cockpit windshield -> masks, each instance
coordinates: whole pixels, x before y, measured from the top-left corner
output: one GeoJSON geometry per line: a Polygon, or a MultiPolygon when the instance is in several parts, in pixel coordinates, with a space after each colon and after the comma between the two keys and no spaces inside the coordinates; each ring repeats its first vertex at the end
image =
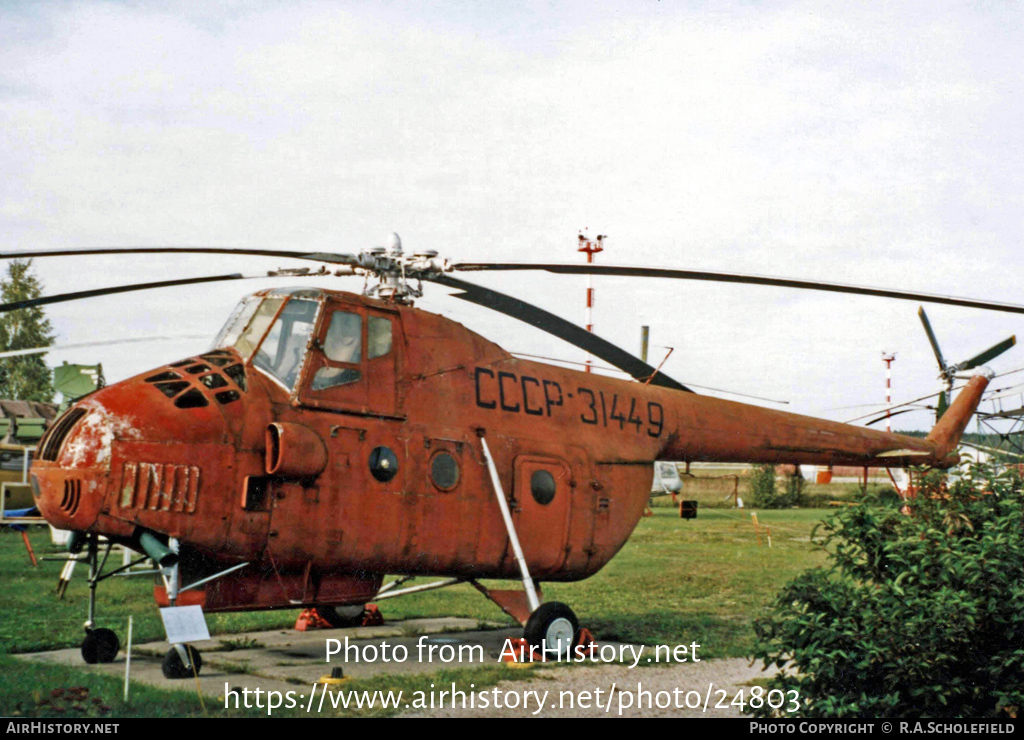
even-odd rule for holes
{"type": "Polygon", "coordinates": [[[213,342],[212,349],[217,349],[229,347],[234,347],[245,330],[262,300],[262,296],[248,296],[239,303],[233,310],[227,321],[213,342]]]}
{"type": "Polygon", "coordinates": [[[282,297],[257,295],[248,297],[238,305],[214,342],[214,348],[234,347],[245,360],[251,358],[257,346],[261,347],[253,359],[254,366],[270,374],[290,389],[295,387],[319,307],[319,301],[292,297],[282,311],[281,307],[286,298],[282,297]]]}
{"type": "Polygon", "coordinates": [[[277,317],[259,348],[253,360],[254,366],[271,374],[283,383],[288,389],[293,389],[300,373],[311,333],[315,322],[319,303],[311,300],[291,299],[277,317]]]}

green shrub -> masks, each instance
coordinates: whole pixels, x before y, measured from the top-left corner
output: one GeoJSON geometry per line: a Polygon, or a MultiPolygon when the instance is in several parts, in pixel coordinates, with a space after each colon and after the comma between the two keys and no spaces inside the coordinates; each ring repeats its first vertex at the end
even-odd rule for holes
{"type": "Polygon", "coordinates": [[[776,508],[777,497],[776,492],[776,474],[774,465],[759,465],[754,468],[749,480],[752,504],[756,508],[776,508]]]}
{"type": "Polygon", "coordinates": [[[798,472],[794,475],[786,477],[786,491],[781,493],[777,489],[775,465],[756,465],[749,480],[752,504],[755,508],[770,509],[788,508],[802,505],[804,501],[804,486],[805,482],[798,472]]]}
{"type": "MultiPolygon", "coordinates": [[[[795,714],[812,717],[1014,717],[1024,704],[1024,493],[1020,474],[978,467],[947,490],[936,475],[929,476],[905,515],[892,497],[874,497],[842,510],[823,523],[831,566],[806,572],[784,588],[764,618],[755,621],[755,657],[783,670],[769,682],[768,690],[798,691],[802,706],[795,714]]],[[[748,710],[763,717],[772,714],[770,707],[748,710]]]]}
{"type": "Polygon", "coordinates": [[[798,467],[795,474],[787,477],[787,489],[784,507],[803,506],[805,502],[804,490],[805,486],[805,480],[802,476],[798,467]]]}

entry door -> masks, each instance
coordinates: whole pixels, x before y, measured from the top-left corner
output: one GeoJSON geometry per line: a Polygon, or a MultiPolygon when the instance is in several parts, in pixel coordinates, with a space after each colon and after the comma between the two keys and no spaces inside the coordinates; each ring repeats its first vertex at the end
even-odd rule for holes
{"type": "Polygon", "coordinates": [[[324,409],[384,416],[398,415],[396,385],[398,372],[397,357],[400,345],[398,316],[386,311],[329,299],[325,304],[303,377],[299,400],[306,405],[324,409]]]}
{"type": "Polygon", "coordinates": [[[557,458],[538,456],[521,456],[516,458],[514,476],[515,513],[513,518],[523,552],[531,571],[531,576],[537,577],[557,571],[565,561],[572,492],[571,469],[567,463],[557,458]]]}

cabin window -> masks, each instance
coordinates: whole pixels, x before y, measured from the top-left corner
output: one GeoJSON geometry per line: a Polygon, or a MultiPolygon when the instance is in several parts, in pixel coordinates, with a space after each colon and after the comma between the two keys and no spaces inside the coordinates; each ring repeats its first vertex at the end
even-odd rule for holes
{"type": "MultiPolygon", "coordinates": [[[[323,344],[323,351],[328,359],[335,362],[356,365],[360,363],[362,355],[362,321],[358,314],[345,311],[334,311],[323,344]]],[[[323,367],[318,370],[313,379],[311,389],[316,391],[357,382],[361,379],[361,371],[356,367],[323,367]]]]}
{"type": "Polygon", "coordinates": [[[556,481],[550,472],[544,469],[535,471],[532,475],[530,483],[532,496],[537,503],[543,505],[550,504],[554,498],[556,493],[556,481]]]}
{"type": "Polygon", "coordinates": [[[337,362],[352,363],[359,363],[361,359],[361,320],[358,314],[342,311],[334,311],[324,342],[324,352],[329,359],[337,362]]]}
{"type": "Polygon", "coordinates": [[[457,461],[449,452],[442,450],[435,454],[431,461],[431,479],[433,483],[439,490],[447,492],[453,490],[459,482],[459,466],[457,461]]]}
{"type": "MultiPolygon", "coordinates": [[[[275,377],[289,389],[293,389],[298,378],[317,312],[318,302],[310,300],[293,299],[288,302],[267,334],[253,360],[253,365],[275,377]]],[[[263,309],[262,305],[256,316],[258,318],[263,309]]],[[[271,303],[274,299],[267,299],[264,304],[271,303]]]]}
{"type": "Polygon", "coordinates": [[[373,316],[368,317],[368,325],[367,329],[368,359],[373,359],[386,355],[391,351],[392,345],[392,325],[389,319],[373,316]]]}

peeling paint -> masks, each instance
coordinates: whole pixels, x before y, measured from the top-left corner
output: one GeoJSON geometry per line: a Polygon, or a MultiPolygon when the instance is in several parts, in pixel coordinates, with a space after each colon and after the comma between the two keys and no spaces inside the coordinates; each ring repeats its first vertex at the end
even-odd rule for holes
{"type": "Polygon", "coordinates": [[[122,416],[111,414],[104,407],[96,406],[77,424],[65,446],[65,454],[69,457],[68,464],[72,467],[101,466],[109,473],[112,449],[112,445],[115,439],[140,440],[144,438],[132,421],[122,416]]]}

